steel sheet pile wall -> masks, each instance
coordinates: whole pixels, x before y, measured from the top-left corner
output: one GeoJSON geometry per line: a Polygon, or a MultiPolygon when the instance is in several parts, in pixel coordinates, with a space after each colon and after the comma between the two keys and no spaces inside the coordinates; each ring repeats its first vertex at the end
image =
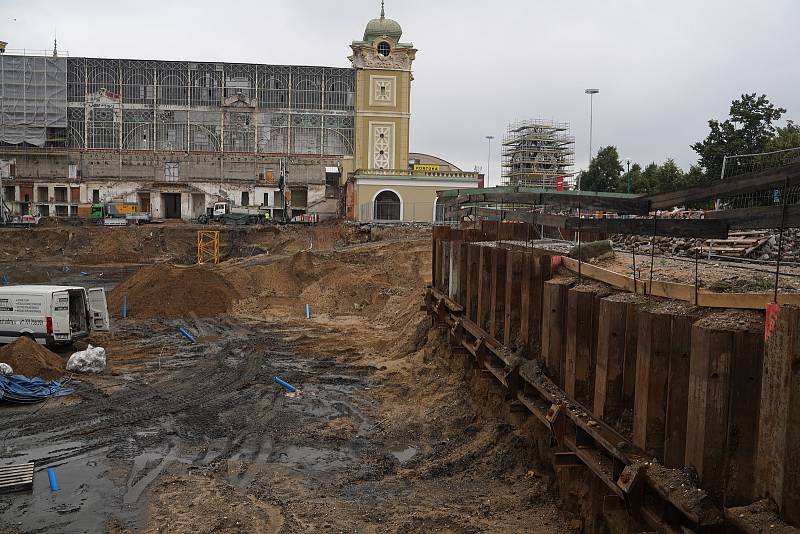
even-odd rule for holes
{"type": "MultiPolygon", "coordinates": [[[[472,354],[476,367],[490,373],[556,436],[554,460],[556,471],[583,469],[593,473],[602,483],[591,491],[591,513],[599,516],[614,509],[631,510],[633,519],[665,532],[677,525],[705,532],[722,530],[726,508],[747,505],[767,496],[776,500],[786,520],[796,521],[798,416],[797,387],[797,358],[793,340],[800,313],[785,310],[777,327],[780,341],[768,343],[764,361],[764,335],[756,315],[750,311],[752,321],[726,320],[719,315],[668,301],[657,302],[597,284],[578,283],[574,276],[553,276],[555,258],[530,246],[518,246],[532,234],[527,223],[484,223],[477,229],[434,228],[432,284],[425,301],[438,323],[449,328],[449,343],[457,354],[472,354]],[[782,411],[776,415],[771,408],[776,404],[782,411]],[[788,466],[778,470],[776,461],[788,466]],[[762,367],[765,379],[762,399],[762,367]]],[[[595,525],[595,517],[589,517],[585,525],[595,525]]]]}

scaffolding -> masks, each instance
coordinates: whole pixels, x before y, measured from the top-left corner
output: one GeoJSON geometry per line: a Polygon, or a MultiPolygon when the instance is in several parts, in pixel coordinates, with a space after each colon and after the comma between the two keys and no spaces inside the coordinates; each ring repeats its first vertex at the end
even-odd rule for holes
{"type": "Polygon", "coordinates": [[[4,119],[0,126],[0,144],[83,149],[96,149],[280,154],[287,155],[347,156],[353,154],[355,107],[355,71],[351,68],[173,61],[84,58],[77,57],[55,58],[7,55],[0,56],[0,114],[4,119]],[[35,113],[23,113],[32,102],[36,103],[35,113]],[[39,84],[24,81],[29,79],[42,80],[39,84]],[[46,92],[39,88],[46,83],[46,92]]]}
{"type": "Polygon", "coordinates": [[[504,183],[508,185],[555,189],[565,188],[569,179],[574,173],[572,169],[574,163],[574,137],[569,134],[569,124],[539,119],[531,119],[510,124],[503,140],[502,164],[504,183]]]}

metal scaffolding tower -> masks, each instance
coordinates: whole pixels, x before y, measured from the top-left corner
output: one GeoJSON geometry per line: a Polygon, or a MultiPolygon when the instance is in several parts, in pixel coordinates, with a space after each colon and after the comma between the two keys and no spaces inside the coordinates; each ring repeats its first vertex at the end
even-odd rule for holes
{"type": "Polygon", "coordinates": [[[503,140],[502,164],[504,183],[510,185],[543,188],[566,188],[568,180],[574,173],[572,169],[574,162],[574,137],[569,134],[569,124],[539,119],[531,119],[510,124],[503,140]]]}

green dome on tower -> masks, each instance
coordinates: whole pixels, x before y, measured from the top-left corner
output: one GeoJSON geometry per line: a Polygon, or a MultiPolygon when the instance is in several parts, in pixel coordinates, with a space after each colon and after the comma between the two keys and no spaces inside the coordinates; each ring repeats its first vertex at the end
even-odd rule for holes
{"type": "Polygon", "coordinates": [[[380,17],[369,21],[365,30],[363,40],[367,42],[370,42],[379,37],[386,36],[392,39],[396,42],[399,42],[402,32],[400,24],[394,20],[386,18],[383,3],[382,3],[380,17]]]}

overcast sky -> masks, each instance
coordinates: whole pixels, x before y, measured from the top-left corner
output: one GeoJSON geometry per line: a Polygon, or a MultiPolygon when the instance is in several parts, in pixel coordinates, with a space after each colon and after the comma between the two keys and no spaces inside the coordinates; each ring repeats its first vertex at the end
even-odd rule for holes
{"type": "MultiPolygon", "coordinates": [[[[576,170],[588,161],[589,101],[583,90],[593,86],[600,90],[594,101],[594,149],[613,143],[622,155],[644,164],[672,157],[685,169],[697,159],[688,145],[706,135],[708,118],[725,118],[731,101],[744,92],[766,93],[772,102],[788,109],[786,116],[800,122],[800,3],[796,0],[619,0],[510,1],[387,0],[386,14],[403,25],[403,41],[412,42],[419,50],[414,67],[411,150],[439,155],[467,170],[487,164],[487,135],[494,135],[490,173],[494,184],[499,174],[500,141],[509,121],[538,117],[569,122],[576,139],[576,170]]],[[[1,0],[0,38],[11,48],[52,49],[53,32],[57,31],[59,47],[74,56],[112,57],[348,66],[349,42],[361,38],[367,21],[379,14],[379,0],[152,1],[1,0]]]]}

